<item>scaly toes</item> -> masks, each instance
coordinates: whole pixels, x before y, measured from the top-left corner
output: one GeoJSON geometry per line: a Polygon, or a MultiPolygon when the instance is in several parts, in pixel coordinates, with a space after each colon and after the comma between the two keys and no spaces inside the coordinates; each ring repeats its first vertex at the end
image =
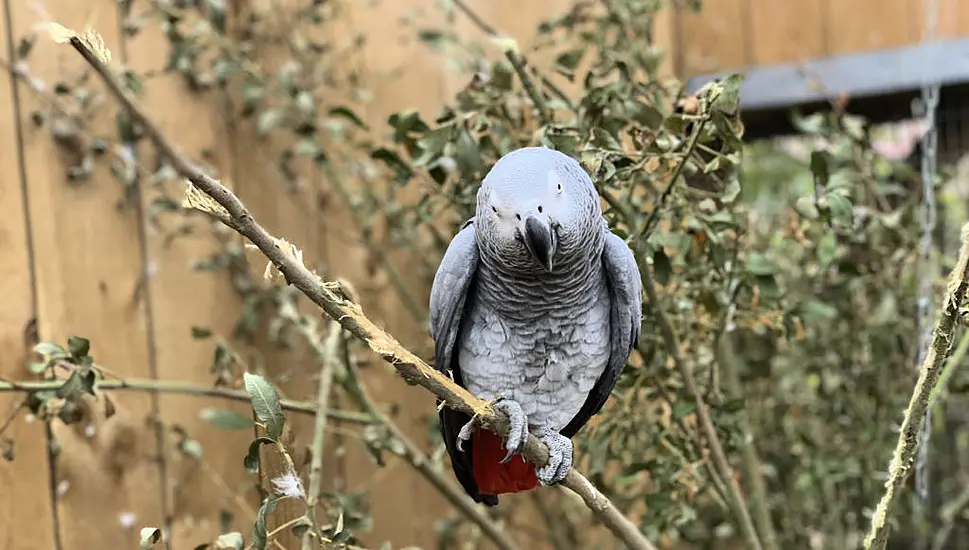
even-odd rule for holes
{"type": "Polygon", "coordinates": [[[544,429],[539,437],[547,446],[549,451],[549,460],[547,464],[536,471],[536,476],[543,485],[552,485],[561,482],[565,477],[572,465],[573,445],[569,438],[551,430],[544,429]]]}
{"type": "Polygon", "coordinates": [[[463,442],[470,440],[473,431],[478,427],[478,419],[474,417],[472,419],[461,427],[457,436],[456,446],[458,451],[464,452],[463,446],[463,442]]]}
{"type": "Polygon", "coordinates": [[[510,424],[507,439],[504,446],[507,451],[506,455],[501,462],[506,463],[511,460],[512,456],[519,451],[527,439],[528,435],[528,426],[527,419],[520,405],[514,401],[503,399],[494,404],[494,408],[503,412],[508,416],[510,424]]]}

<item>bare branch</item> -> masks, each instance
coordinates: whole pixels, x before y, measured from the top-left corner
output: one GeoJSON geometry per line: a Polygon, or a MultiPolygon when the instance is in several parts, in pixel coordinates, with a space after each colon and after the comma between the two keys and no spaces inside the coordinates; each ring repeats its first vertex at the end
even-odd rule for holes
{"type": "Polygon", "coordinates": [[[333,378],[334,365],[337,360],[336,356],[342,337],[342,330],[335,321],[331,321],[326,342],[323,346],[324,352],[321,363],[318,385],[317,406],[313,439],[311,445],[311,459],[307,497],[307,509],[306,516],[313,528],[313,533],[308,532],[304,534],[302,542],[302,550],[312,550],[315,543],[313,537],[319,534],[319,526],[316,516],[316,505],[321,490],[323,463],[323,453],[328,420],[327,415],[333,378]]]}
{"type": "Polygon", "coordinates": [[[650,266],[642,264],[641,269],[643,285],[650,303],[654,309],[667,350],[681,376],[689,393],[695,401],[698,420],[711,449],[714,462],[729,491],[731,507],[737,518],[743,536],[749,548],[753,550],[761,550],[762,546],[756,531],[741,488],[730,466],[710,415],[709,409],[699,390],[691,368],[683,360],[680,354],[680,343],[669,320],[659,305],[657,293],[650,266]]]}
{"type": "MultiPolygon", "coordinates": [[[[144,379],[123,379],[119,380],[99,380],[95,387],[102,391],[126,391],[147,392],[214,397],[229,400],[249,403],[251,398],[245,391],[206,386],[186,382],[144,379]]],[[[0,381],[0,393],[11,392],[27,392],[55,390],[65,383],[62,379],[49,381],[0,381]]],[[[364,413],[329,409],[326,416],[331,420],[363,424],[373,423],[375,419],[364,413]]],[[[282,408],[288,411],[304,414],[316,414],[317,403],[291,400],[281,400],[282,408]]]]}
{"type": "MultiPolygon", "coordinates": [[[[267,257],[286,279],[346,330],[363,341],[393,367],[409,383],[422,386],[456,410],[477,416],[485,427],[499,434],[506,434],[509,426],[507,416],[494,410],[487,402],[476,397],[402,346],[397,340],[366,317],[359,306],[337,294],[335,286],[322,281],[287,250],[280,248],[278,241],[259,225],[238,197],[180,153],[157,126],[124,90],[101,55],[92,50],[80,36],[73,35],[67,41],[103,79],[111,92],[141,126],[145,134],[179,174],[223,207],[231,216],[232,228],[247,238],[267,257]]],[[[570,469],[562,484],[577,493],[603,524],[633,550],[656,550],[654,546],[614,504],[577,471],[570,469]]],[[[548,462],[548,448],[531,434],[527,440],[522,453],[527,460],[540,467],[548,462]]]]}
{"type": "Polygon", "coordinates": [[[873,513],[871,527],[864,540],[864,550],[883,550],[887,543],[890,531],[889,515],[900,490],[912,469],[913,463],[918,451],[926,412],[931,400],[931,396],[939,380],[942,368],[955,342],[954,336],[969,289],[969,222],[962,229],[962,243],[956,265],[950,275],[939,321],[936,326],[931,344],[920,368],[919,375],[908,406],[905,411],[896,448],[890,463],[885,492],[873,513]]]}

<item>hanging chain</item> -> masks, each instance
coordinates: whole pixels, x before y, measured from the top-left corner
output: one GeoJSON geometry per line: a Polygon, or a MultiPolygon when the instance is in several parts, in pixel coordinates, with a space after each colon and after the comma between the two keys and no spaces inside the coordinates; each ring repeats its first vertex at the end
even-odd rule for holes
{"type": "MultiPolygon", "coordinates": [[[[936,275],[936,267],[932,260],[933,234],[936,223],[935,181],[937,168],[937,139],[936,112],[939,101],[939,83],[923,78],[921,103],[918,107],[926,122],[926,128],[921,140],[922,151],[921,160],[922,200],[921,237],[918,267],[918,319],[919,333],[917,368],[921,367],[930,345],[933,326],[932,288],[936,275]]],[[[932,419],[930,407],[926,412],[915,470],[915,490],[920,500],[925,501],[929,498],[929,486],[928,457],[932,419]]],[[[922,44],[935,46],[938,11],[937,0],[924,0],[925,25],[922,44]]],[[[924,66],[931,65],[925,59],[924,66]]]]}

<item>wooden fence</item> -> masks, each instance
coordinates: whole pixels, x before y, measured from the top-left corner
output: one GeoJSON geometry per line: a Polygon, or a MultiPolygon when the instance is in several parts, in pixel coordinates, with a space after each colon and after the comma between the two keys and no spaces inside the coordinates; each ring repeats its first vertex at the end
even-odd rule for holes
{"type": "MultiPolygon", "coordinates": [[[[64,177],[72,156],[52,141],[49,126],[36,124],[36,113],[49,113],[49,88],[60,79],[70,80],[83,65],[74,52],[41,38],[29,60],[29,74],[13,85],[6,73],[0,86],[0,372],[3,380],[30,380],[25,364],[31,346],[38,340],[64,343],[71,334],[91,338],[95,360],[120,377],[211,383],[212,340],[193,340],[189,326],[207,327],[227,339],[242,307],[226,278],[190,268],[216,251],[203,220],[192,220],[198,235],[167,241],[174,218],[162,218],[161,227],[147,222],[158,188],[125,188],[110,173],[109,162],[98,162],[90,179],[72,182],[64,177]]],[[[159,526],[171,515],[173,549],[191,548],[219,532],[219,510],[231,511],[234,528],[248,531],[256,501],[237,498],[237,489],[252,480],[240,463],[251,433],[219,431],[198,418],[201,408],[219,406],[247,413],[247,406],[194,397],[115,392],[111,396],[118,412],[108,420],[98,407],[87,422],[67,428],[55,422],[51,433],[22,413],[4,434],[14,439],[15,461],[0,464],[0,547],[22,550],[136,548],[139,526],[159,526]],[[178,434],[170,429],[161,449],[151,422],[157,420],[183,428],[204,447],[201,463],[169,451],[178,434]]],[[[301,191],[280,193],[273,158],[245,123],[227,119],[217,99],[188,94],[177,76],[151,78],[144,102],[186,152],[209,163],[237,191],[265,227],[301,246],[307,262],[367,289],[366,309],[405,342],[420,342],[421,330],[397,313],[402,307],[365,269],[366,252],[343,236],[351,224],[344,209],[301,191]]],[[[792,3],[786,0],[708,0],[705,15],[666,14],[656,38],[672,50],[670,69],[682,75],[795,58],[851,48],[861,49],[917,39],[918,22],[907,16],[917,3],[900,0],[856,0],[849,9],[835,0],[792,3]],[[906,24],[885,31],[895,16],[906,24]]],[[[407,36],[414,30],[399,23],[402,16],[422,7],[430,20],[445,24],[431,0],[385,0],[381,3],[351,2],[341,33],[361,32],[371,38],[362,54],[345,62],[362,72],[376,99],[364,109],[368,123],[380,129],[388,114],[412,106],[431,116],[463,82],[438,56],[407,36]],[[401,70],[396,81],[378,76],[401,70]]],[[[447,504],[413,472],[398,464],[376,471],[354,440],[326,460],[328,487],[369,488],[374,528],[367,541],[393,540],[395,547],[434,544],[434,522],[447,514],[447,504]]],[[[4,60],[13,60],[20,40],[46,17],[78,30],[89,24],[99,31],[116,57],[141,74],[163,68],[169,45],[154,23],[133,37],[122,34],[115,0],[6,0],[1,34],[4,60]]],[[[526,44],[538,21],[570,7],[569,0],[480,0],[468,2],[499,29],[526,44]]],[[[433,399],[381,370],[369,376],[368,383],[379,400],[400,405],[399,421],[416,441],[423,441],[428,417],[434,414],[433,399]]],[[[268,365],[276,374],[300,359],[300,352],[281,352],[266,344],[243,349],[243,362],[268,365]]],[[[115,108],[108,102],[89,123],[90,133],[115,135],[115,108]]],[[[297,378],[282,387],[292,397],[312,399],[311,380],[297,378]]],[[[294,419],[293,440],[305,446],[309,420],[294,419]]],[[[17,399],[10,393],[0,393],[0,423],[17,399]]],[[[464,35],[484,36],[459,15],[454,23],[464,35]]],[[[966,27],[966,9],[942,22],[966,27]]],[[[228,1],[233,10],[248,2],[228,1]]]]}

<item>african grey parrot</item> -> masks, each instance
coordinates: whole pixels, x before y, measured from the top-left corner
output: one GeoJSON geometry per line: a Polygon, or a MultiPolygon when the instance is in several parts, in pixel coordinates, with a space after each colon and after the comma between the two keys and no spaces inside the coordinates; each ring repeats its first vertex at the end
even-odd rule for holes
{"type": "Polygon", "coordinates": [[[506,441],[477,425],[468,415],[443,406],[440,410],[441,431],[457,480],[474,500],[494,507],[498,494],[525,491],[562,481],[572,464],[573,446],[570,438],[604,405],[637,341],[641,324],[641,277],[633,255],[623,240],[611,233],[601,211],[600,200],[593,183],[578,162],[563,153],[543,147],[525,147],[502,156],[486,176],[478,192],[475,216],[464,224],[449,245],[434,278],[430,295],[430,331],[435,344],[435,367],[481,399],[498,400],[495,407],[508,415],[511,427],[506,441]],[[537,471],[518,454],[530,430],[549,447],[549,463],[537,471]]]}

